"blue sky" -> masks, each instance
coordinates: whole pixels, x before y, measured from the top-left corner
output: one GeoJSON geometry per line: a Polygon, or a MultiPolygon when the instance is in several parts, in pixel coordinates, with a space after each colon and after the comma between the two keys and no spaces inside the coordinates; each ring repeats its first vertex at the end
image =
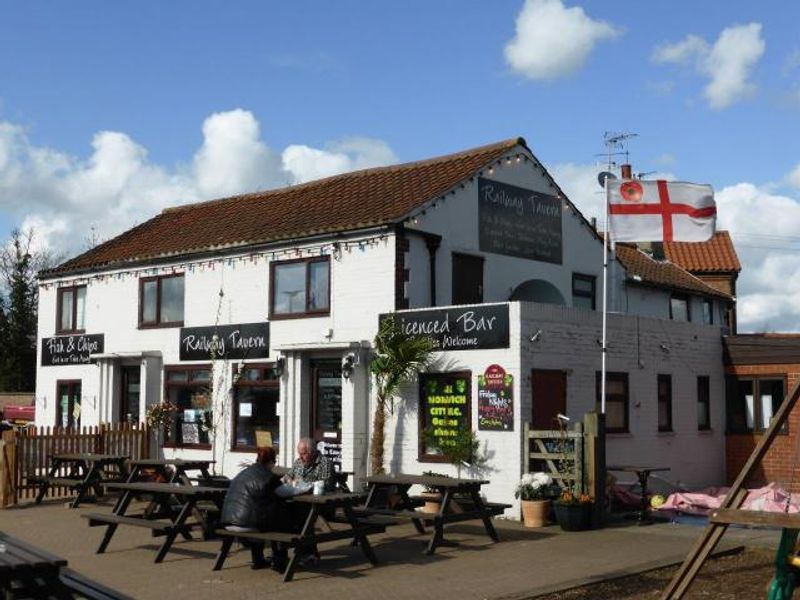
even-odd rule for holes
{"type": "Polygon", "coordinates": [[[49,246],[73,253],[92,227],[104,239],[155,213],[163,206],[289,183],[354,168],[429,157],[521,135],[585,213],[593,215],[599,202],[592,183],[605,131],[637,132],[629,147],[635,172],[655,171],[682,180],[711,183],[718,192],[721,224],[732,231],[745,266],[740,293],[744,322],[754,328],[800,330],[800,284],[792,288],[800,218],[800,39],[796,34],[800,4],[781,2],[726,2],[722,11],[717,3],[552,0],[353,2],[131,2],[0,2],[0,234],[20,225],[34,225],[49,246]],[[767,275],[783,280],[782,286],[768,287],[767,275]],[[754,222],[748,208],[766,213],[754,222]],[[516,59],[506,49],[516,44],[516,59]]]}

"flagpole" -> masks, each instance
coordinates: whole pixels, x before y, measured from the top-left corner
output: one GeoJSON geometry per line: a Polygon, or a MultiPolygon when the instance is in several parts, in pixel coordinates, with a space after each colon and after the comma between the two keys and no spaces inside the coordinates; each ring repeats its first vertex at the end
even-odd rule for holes
{"type": "Polygon", "coordinates": [[[603,243],[603,288],[602,311],[602,347],[601,370],[601,414],[605,414],[606,410],[606,369],[607,347],[607,298],[608,284],[607,280],[608,270],[608,245],[610,241],[608,205],[608,176],[604,181],[604,186],[605,196],[604,201],[605,211],[603,243]]]}

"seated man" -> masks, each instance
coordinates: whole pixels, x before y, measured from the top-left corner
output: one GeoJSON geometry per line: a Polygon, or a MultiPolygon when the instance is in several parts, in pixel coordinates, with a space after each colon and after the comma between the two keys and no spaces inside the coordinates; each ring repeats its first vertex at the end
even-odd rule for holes
{"type": "Polygon", "coordinates": [[[298,443],[297,449],[298,457],[294,462],[292,468],[284,477],[284,482],[296,485],[303,483],[312,483],[316,481],[323,481],[326,492],[333,491],[335,487],[334,471],[331,461],[319,452],[311,438],[302,438],[298,443]]]}
{"type": "MultiPolygon", "coordinates": [[[[223,504],[221,520],[229,531],[278,531],[287,532],[291,531],[290,516],[285,508],[277,490],[283,488],[280,478],[272,473],[276,460],[276,453],[272,447],[258,448],[256,462],[236,475],[231,482],[223,504]]],[[[252,569],[260,569],[271,565],[277,570],[284,570],[288,559],[288,551],[276,544],[272,544],[273,555],[270,562],[263,557],[264,543],[250,542],[252,569]]]]}

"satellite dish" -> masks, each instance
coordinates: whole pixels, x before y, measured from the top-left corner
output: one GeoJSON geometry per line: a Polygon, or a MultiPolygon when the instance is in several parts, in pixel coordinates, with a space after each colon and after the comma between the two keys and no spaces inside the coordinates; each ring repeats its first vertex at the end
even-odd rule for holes
{"type": "Polygon", "coordinates": [[[618,178],[614,173],[607,171],[603,171],[598,174],[597,179],[600,187],[605,188],[605,183],[607,179],[613,180],[618,178]]]}

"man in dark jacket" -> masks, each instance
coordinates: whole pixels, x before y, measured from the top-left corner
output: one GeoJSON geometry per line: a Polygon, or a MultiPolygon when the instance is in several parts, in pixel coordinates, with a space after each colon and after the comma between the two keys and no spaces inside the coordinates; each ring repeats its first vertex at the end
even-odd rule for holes
{"type": "MultiPolygon", "coordinates": [[[[281,486],[281,479],[272,472],[276,459],[276,454],[274,448],[258,448],[256,462],[239,473],[231,482],[225,497],[221,518],[227,529],[234,531],[289,531],[290,526],[289,517],[280,498],[276,495],[275,490],[281,486]]],[[[271,566],[282,571],[287,561],[287,551],[276,544],[272,544],[273,556],[270,562],[264,558],[264,543],[249,542],[253,570],[271,566]]]]}

